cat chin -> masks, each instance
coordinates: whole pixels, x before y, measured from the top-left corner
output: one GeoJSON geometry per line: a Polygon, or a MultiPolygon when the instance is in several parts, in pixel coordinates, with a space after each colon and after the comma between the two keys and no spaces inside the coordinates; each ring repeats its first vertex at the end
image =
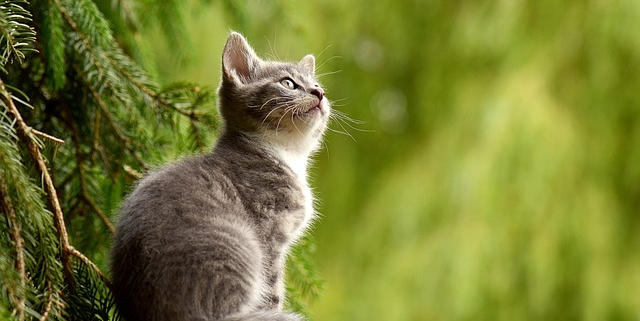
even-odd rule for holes
{"type": "Polygon", "coordinates": [[[315,121],[317,117],[319,121],[326,121],[329,115],[330,111],[329,103],[323,99],[316,104],[309,107],[306,110],[300,118],[304,119],[305,118],[309,118],[308,122],[309,121],[315,121]]]}
{"type": "Polygon", "coordinates": [[[270,136],[277,138],[280,140],[295,144],[301,143],[304,145],[311,143],[319,138],[317,134],[319,132],[324,132],[329,116],[329,110],[327,106],[320,104],[322,105],[312,107],[307,110],[285,120],[281,121],[280,125],[275,128],[266,129],[270,136]]]}
{"type": "Polygon", "coordinates": [[[319,128],[325,128],[328,118],[328,111],[324,111],[323,107],[316,106],[311,108],[306,112],[302,115],[297,117],[297,119],[294,119],[293,127],[295,132],[304,136],[310,135],[315,136],[314,133],[318,131],[319,128]]]}
{"type": "Polygon", "coordinates": [[[319,128],[322,128],[326,122],[324,117],[321,111],[316,108],[306,113],[302,117],[298,117],[291,123],[287,124],[286,128],[281,127],[279,130],[272,132],[276,135],[285,135],[291,140],[304,140],[315,135],[319,128]]]}
{"type": "Polygon", "coordinates": [[[328,104],[323,100],[318,103],[318,104],[307,109],[306,114],[311,114],[313,115],[318,113],[321,115],[319,116],[324,116],[328,114],[329,110],[328,104]]]}

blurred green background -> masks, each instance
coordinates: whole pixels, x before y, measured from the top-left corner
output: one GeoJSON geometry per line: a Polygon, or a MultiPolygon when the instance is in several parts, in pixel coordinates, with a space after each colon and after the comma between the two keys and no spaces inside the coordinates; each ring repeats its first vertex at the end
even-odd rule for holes
{"type": "Polygon", "coordinates": [[[640,0],[603,1],[511,0],[489,1],[339,1],[287,1],[249,0],[237,3],[239,15],[226,15],[222,4],[194,4],[188,16],[192,41],[187,55],[177,55],[172,45],[161,41],[148,42],[157,64],[155,73],[167,82],[185,79],[217,87],[220,73],[220,54],[230,28],[244,33],[261,56],[296,61],[308,53],[316,54],[322,82],[335,108],[364,123],[351,128],[334,122],[330,127],[354,137],[329,131],[311,174],[321,217],[312,231],[318,246],[314,259],[324,282],[324,293],[310,305],[313,320],[639,320],[640,310],[640,0]]]}

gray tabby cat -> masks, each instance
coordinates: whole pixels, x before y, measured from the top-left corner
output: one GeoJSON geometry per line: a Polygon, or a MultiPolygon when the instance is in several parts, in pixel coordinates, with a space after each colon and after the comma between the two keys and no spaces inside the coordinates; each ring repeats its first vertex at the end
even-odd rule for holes
{"type": "Polygon", "coordinates": [[[232,33],[227,40],[222,57],[223,74],[219,94],[219,104],[224,123],[224,128],[212,153],[187,159],[160,169],[141,180],[123,204],[112,253],[111,268],[118,309],[127,321],[165,320],[284,321],[304,320],[300,315],[282,311],[284,296],[283,272],[288,249],[303,233],[314,216],[311,191],[306,180],[307,159],[318,148],[329,118],[330,106],[314,76],[315,58],[309,54],[296,64],[261,60],[240,34],[232,33]]]}

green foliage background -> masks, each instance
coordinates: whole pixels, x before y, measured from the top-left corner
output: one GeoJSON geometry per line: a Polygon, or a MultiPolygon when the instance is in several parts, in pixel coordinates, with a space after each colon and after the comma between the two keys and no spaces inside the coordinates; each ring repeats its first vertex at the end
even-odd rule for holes
{"type": "MultiPolygon", "coordinates": [[[[313,258],[324,281],[324,294],[310,305],[314,320],[633,320],[640,318],[640,102],[640,3],[634,0],[606,1],[406,1],[254,1],[242,2],[247,12],[241,29],[261,54],[295,61],[310,52],[317,55],[328,97],[336,102],[336,108],[364,122],[360,131],[347,128],[356,141],[338,133],[328,133],[326,147],[319,153],[312,177],[322,217],[313,231],[317,249],[313,258]]],[[[159,45],[154,51],[164,67],[157,71],[165,79],[181,76],[216,85],[219,77],[219,55],[230,23],[213,18],[208,11],[197,11],[190,22],[195,41],[195,53],[189,63],[175,66],[169,47],[159,45]]]]}
{"type": "MultiPolygon", "coordinates": [[[[311,52],[316,55],[323,83],[335,108],[366,123],[345,129],[354,137],[331,131],[311,173],[322,217],[292,259],[293,298],[313,298],[318,289],[314,265],[323,281],[322,294],[315,299],[294,301],[296,309],[307,309],[313,320],[634,320],[640,319],[640,2],[634,0],[596,1],[503,0],[487,1],[390,0],[372,1],[309,0],[182,1],[96,1],[123,51],[139,64],[170,98],[187,101],[192,87],[175,81],[189,81],[208,89],[218,86],[221,50],[230,28],[244,33],[260,55],[294,61],[311,52]],[[112,5],[137,4],[134,17],[127,8],[112,5]]],[[[152,166],[211,145],[214,136],[201,137],[173,112],[146,109],[138,99],[133,110],[143,122],[127,124],[127,110],[113,109],[119,123],[144,139],[142,158],[152,166]],[[174,124],[171,130],[155,124],[174,124]]],[[[85,206],[78,207],[88,214],[70,217],[71,242],[104,268],[106,248],[104,227],[85,206]]],[[[92,196],[112,185],[107,194],[97,198],[99,206],[110,214],[133,179],[123,174],[111,185],[100,165],[84,167],[98,181],[87,188],[92,196]]],[[[55,75],[36,85],[60,91],[66,75],[51,64],[40,74],[55,75]]],[[[66,59],[58,44],[44,40],[40,52],[53,48],[48,60],[66,59]]],[[[122,145],[118,154],[138,171],[146,168],[122,145]]],[[[62,146],[56,164],[73,158],[74,149],[62,146]]],[[[1,266],[12,267],[11,250],[2,246],[1,266]]],[[[79,190],[80,179],[74,176],[66,202],[79,190]]],[[[6,316],[11,302],[1,297],[0,316],[6,316]]],[[[79,279],[92,277],[81,264],[75,269],[79,279]]],[[[47,131],[72,143],[69,131],[47,131]]],[[[3,280],[17,279],[10,267],[2,271],[3,280]]],[[[2,138],[16,135],[6,126],[0,126],[2,138]]],[[[22,203],[25,209],[43,207],[40,201],[22,203]]],[[[51,224],[44,215],[36,219],[37,226],[51,224]]],[[[37,126],[43,118],[36,113],[29,125],[37,126]]],[[[31,183],[18,180],[15,190],[31,183]]],[[[57,149],[46,144],[51,158],[57,149]]],[[[331,129],[345,131],[338,122],[331,129]]],[[[118,137],[106,137],[119,146],[118,137]]],[[[54,34],[62,30],[42,30],[54,34]]]]}

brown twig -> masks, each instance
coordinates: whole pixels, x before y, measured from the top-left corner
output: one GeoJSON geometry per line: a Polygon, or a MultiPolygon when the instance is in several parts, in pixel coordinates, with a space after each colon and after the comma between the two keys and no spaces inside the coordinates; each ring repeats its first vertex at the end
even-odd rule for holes
{"type": "Polygon", "coordinates": [[[82,197],[86,202],[99,217],[103,222],[105,225],[109,230],[111,234],[115,233],[115,229],[113,225],[108,218],[95,202],[88,194],[84,189],[82,197]]]}
{"type": "Polygon", "coordinates": [[[123,165],[123,168],[126,174],[135,179],[141,179],[143,176],[143,174],[130,167],[129,165],[123,165]]]}
{"type": "Polygon", "coordinates": [[[53,296],[51,295],[43,312],[40,317],[39,321],[44,321],[47,319],[50,312],[53,306],[53,296]]]}
{"type": "Polygon", "coordinates": [[[68,250],[69,250],[69,253],[82,261],[95,271],[94,272],[98,275],[98,276],[113,293],[113,286],[109,279],[102,273],[98,266],[94,263],[88,258],[72,246],[70,246],[68,250]]]}
{"type": "MultiPolygon", "coordinates": [[[[80,149],[81,142],[80,138],[79,129],[76,123],[70,118],[68,122],[71,128],[72,132],[72,138],[74,145],[76,155],[76,159],[78,159],[78,164],[77,169],[79,176],[82,198],[92,209],[99,217],[107,227],[112,234],[113,234],[115,230],[112,224],[104,213],[95,202],[88,191],[84,169],[82,163],[85,158],[80,149]]],[[[67,107],[66,112],[68,117],[71,117],[71,114],[67,107]]]]}
{"type": "Polygon", "coordinates": [[[95,164],[96,162],[96,158],[95,154],[99,148],[99,144],[101,128],[102,113],[101,109],[97,109],[96,111],[96,115],[94,121],[93,130],[94,132],[92,144],[91,146],[91,150],[89,154],[93,163],[95,164]]]}
{"type": "Polygon", "coordinates": [[[70,247],[64,218],[55,187],[49,173],[44,159],[37,145],[34,140],[30,135],[30,127],[26,125],[20,113],[15,105],[11,96],[5,88],[4,83],[0,79],[0,92],[6,93],[3,97],[9,110],[14,116],[16,123],[16,130],[19,137],[26,146],[29,153],[37,168],[41,175],[49,206],[54,216],[54,224],[59,236],[62,245],[61,260],[66,275],[71,275],[72,268],[68,253],[66,250],[70,247]]]}
{"type": "MultiPolygon", "coordinates": [[[[112,290],[112,286],[110,282],[97,266],[85,256],[70,245],[62,211],[55,188],[43,157],[40,152],[38,147],[34,140],[30,135],[29,126],[27,126],[13,101],[9,92],[5,89],[4,84],[0,78],[0,91],[5,102],[15,119],[17,134],[27,148],[30,155],[42,177],[43,181],[44,189],[47,195],[47,200],[54,217],[54,224],[61,242],[61,261],[64,271],[68,278],[68,282],[73,285],[72,270],[72,263],[70,259],[70,255],[75,256],[91,267],[104,283],[112,290]]],[[[45,311],[44,317],[50,311],[50,307],[52,300],[45,311]]]]}
{"type": "Polygon", "coordinates": [[[29,131],[34,134],[45,138],[53,141],[59,144],[64,144],[65,142],[65,141],[61,139],[48,134],[42,132],[33,128],[29,127],[29,131]]]}
{"type": "Polygon", "coordinates": [[[18,300],[15,313],[19,321],[20,320],[24,320],[25,306],[26,308],[25,298],[19,294],[26,284],[27,279],[25,265],[23,244],[23,240],[21,235],[20,226],[18,222],[15,210],[9,197],[8,188],[2,176],[0,176],[0,197],[2,202],[0,207],[8,218],[11,226],[11,239],[15,242],[16,258],[16,268],[18,271],[20,278],[20,284],[16,285],[16,296],[18,300]]]}

